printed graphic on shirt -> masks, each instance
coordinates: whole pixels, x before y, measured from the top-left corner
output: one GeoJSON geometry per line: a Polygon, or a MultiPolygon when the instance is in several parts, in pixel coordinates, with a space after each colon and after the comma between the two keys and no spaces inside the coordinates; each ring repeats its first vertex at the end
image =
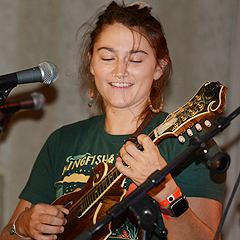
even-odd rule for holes
{"type": "MultiPolygon", "coordinates": [[[[82,189],[87,182],[91,173],[98,163],[105,162],[109,164],[114,164],[115,156],[114,154],[100,155],[91,155],[91,153],[84,153],[86,154],[72,155],[66,158],[66,164],[63,168],[62,173],[62,180],[55,182],[56,192],[56,198],[58,198],[65,194],[76,191],[82,189]]],[[[117,230],[112,233],[111,237],[122,239],[137,239],[137,230],[134,224],[133,224],[127,219],[125,223],[118,228],[117,230]]],[[[125,183],[123,187],[128,190],[130,183],[129,178],[125,183]]]]}
{"type": "Polygon", "coordinates": [[[113,164],[115,158],[114,154],[100,155],[92,155],[89,153],[84,153],[86,154],[82,154],[74,156],[72,155],[66,158],[66,164],[63,169],[62,172],[62,180],[59,181],[55,183],[55,186],[57,190],[56,193],[56,198],[58,198],[63,195],[74,191],[78,188],[82,188],[86,183],[91,173],[98,163],[105,162],[109,164],[113,164]]]}

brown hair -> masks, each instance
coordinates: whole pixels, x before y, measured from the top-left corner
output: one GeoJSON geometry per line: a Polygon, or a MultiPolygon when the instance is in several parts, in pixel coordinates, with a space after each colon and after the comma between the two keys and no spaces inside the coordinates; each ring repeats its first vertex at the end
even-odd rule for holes
{"type": "MultiPolygon", "coordinates": [[[[90,72],[90,59],[88,58],[88,54],[93,55],[93,46],[102,32],[106,27],[115,23],[119,23],[127,27],[132,31],[137,31],[147,39],[154,52],[157,62],[164,72],[158,80],[153,81],[150,97],[153,107],[158,108],[162,102],[163,93],[168,82],[169,82],[172,69],[172,65],[167,45],[162,26],[151,14],[151,9],[147,6],[141,6],[136,3],[127,7],[123,2],[121,6],[114,1],[112,1],[103,12],[99,14],[98,19],[95,26],[89,26],[92,28],[84,34],[83,39],[84,47],[80,58],[79,69],[79,74],[82,79],[85,86],[92,87],[94,79],[90,72]],[[164,60],[167,64],[163,66],[161,65],[160,60],[164,60]]],[[[105,110],[102,97],[98,93],[96,94],[97,90],[95,86],[95,96],[98,95],[97,102],[102,112],[105,112],[105,110]]],[[[147,105],[141,115],[142,116],[150,110],[147,105]]]]}

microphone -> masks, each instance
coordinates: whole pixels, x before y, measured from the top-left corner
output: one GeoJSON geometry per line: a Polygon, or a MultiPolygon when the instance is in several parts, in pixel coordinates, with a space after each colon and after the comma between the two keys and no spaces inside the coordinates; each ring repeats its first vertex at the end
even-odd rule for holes
{"type": "Polygon", "coordinates": [[[47,62],[40,63],[37,67],[35,67],[25,70],[0,76],[0,88],[4,87],[5,88],[11,88],[16,86],[19,84],[24,84],[28,83],[41,82],[45,84],[50,84],[56,81],[57,80],[59,76],[58,69],[56,65],[47,61],[47,62]]]}
{"type": "Polygon", "coordinates": [[[30,95],[32,96],[23,99],[7,103],[6,103],[0,107],[0,111],[3,113],[12,113],[17,111],[21,109],[28,109],[41,110],[45,102],[45,98],[44,97],[41,93],[35,92],[30,95]]]}

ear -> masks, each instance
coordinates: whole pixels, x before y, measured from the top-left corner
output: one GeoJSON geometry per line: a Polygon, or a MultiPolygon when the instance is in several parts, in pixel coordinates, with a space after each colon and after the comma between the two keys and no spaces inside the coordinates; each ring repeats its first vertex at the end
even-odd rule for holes
{"type": "Polygon", "coordinates": [[[92,57],[89,52],[88,54],[90,65],[90,71],[93,76],[94,76],[94,69],[92,63],[92,57]]]}
{"type": "Polygon", "coordinates": [[[165,68],[168,63],[166,59],[164,58],[160,60],[156,66],[154,76],[154,78],[152,79],[157,80],[162,76],[162,75],[165,68]]]}

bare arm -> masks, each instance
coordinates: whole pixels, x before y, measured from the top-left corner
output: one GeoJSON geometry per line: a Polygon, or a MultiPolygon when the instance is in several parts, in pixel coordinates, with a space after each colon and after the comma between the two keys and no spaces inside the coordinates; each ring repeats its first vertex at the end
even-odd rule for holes
{"type": "Polygon", "coordinates": [[[13,225],[12,225],[16,218],[18,218],[16,222],[16,229],[19,234],[25,237],[30,237],[34,239],[45,240],[56,239],[56,235],[64,231],[64,226],[66,223],[66,219],[64,218],[64,214],[68,214],[70,212],[62,206],[55,206],[44,204],[38,204],[31,208],[31,203],[27,201],[21,199],[19,202],[17,207],[14,213],[7,226],[3,230],[1,234],[1,240],[7,240],[22,239],[15,234],[11,235],[9,232],[13,225]],[[43,235],[47,233],[49,235],[43,235]]]}
{"type": "Polygon", "coordinates": [[[163,216],[165,226],[168,231],[168,239],[201,239],[205,240],[210,239],[214,239],[220,220],[221,216],[222,204],[216,201],[211,199],[199,198],[188,198],[190,208],[184,213],[178,218],[171,217],[168,222],[163,216]]]}
{"type": "Polygon", "coordinates": [[[10,235],[9,231],[12,229],[14,220],[18,217],[18,215],[26,209],[31,207],[31,203],[24,200],[20,200],[16,209],[12,217],[9,222],[2,231],[0,239],[2,240],[13,239],[19,239],[19,237],[18,236],[14,234],[15,235],[10,235]]]}

